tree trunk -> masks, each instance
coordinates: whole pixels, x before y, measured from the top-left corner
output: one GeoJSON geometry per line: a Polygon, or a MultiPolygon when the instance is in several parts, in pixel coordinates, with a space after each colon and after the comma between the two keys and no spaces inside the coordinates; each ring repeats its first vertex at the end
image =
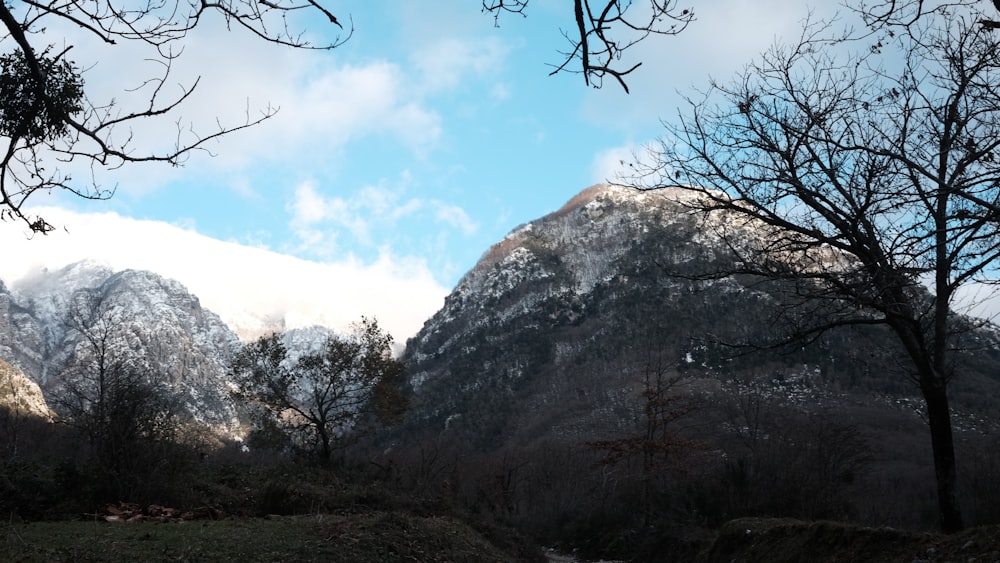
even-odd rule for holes
{"type": "Polygon", "coordinates": [[[959,531],[964,527],[956,492],[957,476],[952,427],[946,387],[942,381],[921,385],[927,408],[928,423],[930,429],[935,471],[939,507],[940,525],[943,532],[950,533],[959,531]]]}
{"type": "MultiPolygon", "coordinates": [[[[947,351],[946,340],[935,341],[936,353],[933,358],[927,355],[924,337],[920,323],[914,320],[908,323],[890,321],[890,326],[894,329],[915,365],[918,374],[919,385],[927,410],[927,420],[931,436],[932,454],[934,461],[939,513],[939,526],[944,533],[959,532],[964,526],[956,493],[957,477],[954,443],[947,392],[947,381],[944,356],[947,351]]],[[[944,340],[947,336],[947,331],[938,326],[937,334],[944,340]]],[[[895,296],[897,304],[905,302],[905,296],[901,293],[895,296]]],[[[909,319],[917,318],[911,310],[907,311],[909,319]]],[[[941,318],[946,318],[946,308],[941,318]]]]}
{"type": "Polygon", "coordinates": [[[329,436],[325,429],[325,424],[318,429],[321,441],[319,454],[321,460],[324,465],[329,465],[332,457],[332,450],[329,436]]]}

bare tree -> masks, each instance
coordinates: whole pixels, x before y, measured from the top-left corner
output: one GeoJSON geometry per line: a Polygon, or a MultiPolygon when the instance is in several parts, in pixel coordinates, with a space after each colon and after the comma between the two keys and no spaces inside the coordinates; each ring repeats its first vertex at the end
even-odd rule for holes
{"type": "Polygon", "coordinates": [[[720,458],[723,490],[714,501],[722,505],[724,518],[756,515],[789,516],[799,518],[844,518],[849,512],[848,497],[856,476],[866,470],[870,459],[870,448],[858,428],[841,410],[823,409],[811,404],[806,408],[788,403],[786,397],[774,392],[777,374],[769,370],[743,374],[725,383],[724,392],[717,403],[722,418],[720,448],[726,454],[720,458]]]}
{"type": "MultiPolygon", "coordinates": [[[[627,92],[626,76],[636,70],[642,63],[621,62],[624,52],[652,35],[675,35],[683,31],[694,19],[694,9],[679,6],[677,0],[647,0],[637,4],[632,0],[573,0],[573,27],[571,31],[563,30],[563,35],[569,45],[568,50],[561,52],[563,60],[555,65],[550,75],[565,71],[582,74],[587,85],[601,87],[605,77],[612,77],[627,92]]],[[[524,15],[529,0],[482,0],[483,11],[493,14],[497,21],[503,12],[524,15]]]]}
{"type": "Polygon", "coordinates": [[[684,374],[678,373],[676,364],[663,346],[662,334],[667,331],[658,328],[648,340],[644,348],[636,348],[641,357],[638,368],[641,374],[640,408],[642,415],[637,414],[635,430],[626,436],[587,442],[587,446],[602,453],[601,464],[611,466],[625,462],[634,461],[639,463],[643,525],[648,525],[655,507],[653,501],[657,494],[659,485],[670,470],[680,468],[688,455],[705,447],[700,441],[687,435],[683,422],[700,409],[699,400],[686,388],[689,382],[684,374]]]}
{"type": "Polygon", "coordinates": [[[809,25],[796,45],[774,47],[730,84],[713,83],[703,99],[690,101],[689,112],[667,127],[668,134],[654,153],[656,164],[635,182],[642,187],[668,186],[693,194],[686,203],[706,215],[706,228],[715,229],[737,256],[736,264],[705,275],[720,276],[742,273],[794,287],[796,329],[788,339],[797,343],[843,325],[887,325],[908,356],[908,373],[923,395],[933,449],[941,527],[951,532],[964,525],[956,496],[956,465],[947,386],[955,375],[961,336],[970,322],[953,314],[957,290],[975,282],[990,282],[1000,254],[1000,36],[979,25],[982,13],[946,13],[886,40],[875,49],[845,57],[846,44],[824,40],[830,27],[809,25]],[[898,68],[890,71],[879,64],[885,59],[902,61],[898,68]]]}
{"type": "Polygon", "coordinates": [[[233,395],[249,409],[255,429],[279,432],[290,438],[295,445],[309,449],[323,462],[329,462],[335,449],[360,433],[360,424],[372,414],[385,423],[395,422],[406,407],[406,401],[399,390],[403,382],[403,365],[391,356],[392,337],[381,330],[375,320],[363,319],[352,334],[344,336],[336,335],[329,337],[320,351],[291,359],[278,334],[272,334],[247,345],[234,357],[231,370],[236,387],[233,395]]]}
{"type": "Polygon", "coordinates": [[[82,290],[74,295],[69,305],[68,319],[71,336],[78,342],[55,392],[55,403],[69,424],[81,431],[88,438],[92,458],[102,475],[106,487],[120,498],[128,498],[157,464],[167,462],[164,449],[173,445],[182,422],[181,404],[177,396],[144,360],[136,356],[129,345],[128,332],[134,319],[116,309],[104,293],[99,290],[82,290]]]}
{"type": "Polygon", "coordinates": [[[59,168],[73,162],[97,169],[115,169],[130,163],[159,162],[180,166],[193,151],[206,151],[207,142],[271,118],[277,110],[268,106],[255,116],[248,111],[243,121],[230,124],[214,123],[204,133],[178,123],[174,146],[160,152],[137,151],[133,129],[143,123],[177,113],[196,89],[198,81],[183,86],[172,97],[167,89],[173,63],[179,56],[183,40],[210,14],[220,14],[229,27],[241,28],[268,42],[295,48],[332,49],[344,41],[340,38],[329,44],[313,45],[287,23],[289,14],[305,10],[317,11],[335,26],[342,26],[338,19],[315,0],[224,0],[217,2],[151,1],[122,5],[110,2],[27,0],[23,2],[0,4],[0,43],[6,51],[0,55],[0,218],[23,220],[33,232],[46,233],[54,228],[42,217],[27,215],[23,207],[29,196],[39,191],[64,190],[86,199],[107,199],[115,191],[93,180],[81,183],[59,168]],[[145,77],[135,89],[121,93],[125,99],[140,99],[140,109],[126,111],[118,100],[95,100],[88,97],[80,67],[69,57],[73,46],[49,44],[48,26],[69,25],[107,45],[125,49],[146,48],[163,69],[158,76],[145,77]]]}
{"type": "Polygon", "coordinates": [[[908,29],[925,19],[932,19],[936,16],[968,8],[977,8],[983,11],[979,20],[980,25],[989,29],[1000,27],[1000,21],[995,20],[1000,9],[1000,1],[996,0],[865,0],[852,9],[862,16],[868,25],[876,29],[882,27],[908,29]],[[992,5],[993,10],[987,5],[992,5]]]}
{"type": "MultiPolygon", "coordinates": [[[[54,228],[45,218],[29,214],[23,206],[34,193],[61,190],[92,200],[111,198],[115,190],[92,178],[81,181],[67,172],[74,165],[110,171],[132,163],[155,162],[181,166],[194,151],[208,151],[208,142],[274,117],[277,110],[269,105],[255,114],[248,108],[244,119],[231,123],[204,124],[202,131],[177,119],[175,139],[167,149],[142,149],[135,131],[141,124],[177,115],[199,85],[196,79],[170,94],[171,71],[188,35],[212,15],[221,16],[228,27],[243,30],[269,43],[300,49],[332,49],[344,43],[354,32],[317,0],[229,0],[190,2],[179,0],[148,1],[122,6],[106,1],[65,0],[29,0],[0,4],[0,165],[0,219],[22,220],[34,233],[47,233],[54,228]],[[146,48],[162,69],[158,74],[141,78],[136,86],[121,93],[125,101],[138,101],[137,110],[117,99],[91,99],[81,69],[71,56],[74,45],[52,43],[51,30],[66,25],[101,43],[123,49],[146,48]],[[291,22],[294,15],[312,12],[340,30],[330,43],[314,44],[291,22]]],[[[583,73],[586,84],[600,87],[605,76],[611,76],[628,92],[624,78],[642,63],[622,63],[623,52],[652,35],[671,35],[682,32],[694,18],[692,9],[677,7],[677,0],[648,0],[635,7],[632,0],[574,0],[574,31],[563,32],[570,45],[552,74],[562,71],[583,73]]],[[[498,19],[501,13],[524,13],[529,0],[483,0],[482,9],[498,19]]]]}

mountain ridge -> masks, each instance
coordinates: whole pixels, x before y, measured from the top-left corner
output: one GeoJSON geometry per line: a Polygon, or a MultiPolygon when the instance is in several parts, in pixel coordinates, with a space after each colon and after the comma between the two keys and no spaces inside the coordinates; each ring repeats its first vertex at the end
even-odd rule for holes
{"type": "MultiPolygon", "coordinates": [[[[743,378],[761,378],[786,391],[790,403],[810,388],[825,389],[833,403],[866,404],[854,394],[918,394],[890,359],[902,351],[887,331],[863,327],[828,333],[809,348],[738,353],[720,343],[776,339],[783,329],[774,319],[783,288],[742,275],[705,280],[704,272],[719,271],[736,259],[719,233],[738,234],[750,246],[769,231],[722,214],[705,215],[690,205],[692,196],[680,189],[638,190],[621,186],[597,185],[584,190],[554,212],[520,226],[490,248],[447,297],[444,305],[408,343],[403,358],[410,367],[410,382],[415,398],[408,431],[438,435],[446,431],[454,434],[467,421],[464,439],[487,449],[508,443],[558,435],[583,437],[612,428],[623,429],[642,416],[641,399],[643,372],[653,362],[690,383],[691,392],[729,396],[743,378]]],[[[1000,392],[994,369],[999,339],[995,328],[978,333],[984,352],[961,359],[970,366],[953,388],[958,405],[972,409],[984,388],[1000,392]]]]}
{"type": "MultiPolygon", "coordinates": [[[[12,290],[0,280],[0,359],[11,363],[19,378],[4,380],[17,382],[16,393],[45,405],[32,410],[41,413],[54,406],[58,412],[58,396],[81,370],[78,364],[94,353],[84,333],[91,329],[108,331],[108,348],[100,353],[108,353],[112,361],[136,366],[179,396],[185,412],[220,435],[239,439],[243,431],[238,408],[230,395],[233,384],[228,380],[229,362],[244,341],[218,315],[202,306],[200,299],[179,282],[147,270],[126,269],[117,271],[101,261],[83,260],[55,270],[37,272],[32,278],[19,281],[12,290]]],[[[254,337],[279,332],[292,357],[315,350],[334,330],[319,325],[270,331],[261,326],[254,337]]]]}

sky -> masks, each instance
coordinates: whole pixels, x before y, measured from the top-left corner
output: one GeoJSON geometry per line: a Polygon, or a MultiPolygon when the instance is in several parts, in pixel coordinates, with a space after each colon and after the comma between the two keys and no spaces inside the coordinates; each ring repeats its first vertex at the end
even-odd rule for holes
{"type": "MultiPolygon", "coordinates": [[[[0,223],[4,248],[0,276],[10,287],[40,268],[55,269],[81,259],[96,259],[117,268],[146,268],[184,283],[205,305],[233,324],[284,318],[288,327],[318,323],[340,329],[363,316],[374,317],[401,343],[414,334],[482,254],[514,228],[554,211],[586,187],[613,177],[619,162],[662,134],[661,120],[674,118],[683,99],[714,77],[725,81],[780,37],[795,38],[810,4],[796,0],[721,0],[695,5],[696,21],[679,36],[649,38],[631,52],[643,65],[628,78],[630,95],[611,82],[595,90],[576,74],[548,75],[566,44],[560,30],[572,28],[572,5],[565,0],[531,0],[525,17],[507,13],[496,24],[478,0],[397,1],[369,0],[324,3],[354,32],[344,44],[331,51],[292,50],[263,42],[236,28],[227,31],[219,18],[206,20],[186,41],[162,95],[176,93],[179,84],[199,83],[190,99],[168,118],[132,130],[138,149],[163,147],[174,139],[177,124],[207,133],[219,122],[234,124],[269,107],[279,109],[272,119],[209,144],[210,153],[193,153],[181,167],[142,164],[98,173],[97,180],[116,190],[109,200],[87,201],[63,193],[37,194],[30,200],[58,230],[30,238],[22,224],[0,223]]],[[[157,70],[141,49],[102,46],[76,30],[54,28],[59,43],[70,44],[92,99],[115,99],[125,108],[149,101],[133,92],[157,70]]],[[[339,30],[319,17],[296,21],[316,43],[336,39],[339,30]]]]}

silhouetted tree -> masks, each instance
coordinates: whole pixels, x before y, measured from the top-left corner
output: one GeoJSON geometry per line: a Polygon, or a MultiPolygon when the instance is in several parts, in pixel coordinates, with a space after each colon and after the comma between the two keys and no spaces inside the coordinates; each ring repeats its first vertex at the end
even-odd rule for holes
{"type": "Polygon", "coordinates": [[[952,310],[959,289],[977,281],[987,282],[1000,257],[1000,96],[1000,36],[978,24],[984,15],[975,11],[944,12],[907,34],[886,34],[868,50],[847,56],[848,44],[826,36],[830,27],[809,25],[797,43],[773,48],[729,85],[713,83],[704,99],[690,101],[690,111],[672,124],[654,156],[657,163],[637,184],[643,187],[670,185],[692,194],[684,200],[706,218],[706,229],[715,231],[736,256],[735,266],[704,273],[709,278],[740,273],[779,282],[792,308],[783,310],[784,318],[796,323],[787,340],[798,344],[834,327],[863,324],[888,326],[906,351],[910,375],[923,395],[933,448],[941,526],[951,532],[963,526],[956,494],[956,466],[947,385],[954,375],[958,334],[970,325],[957,323],[952,310]],[[881,61],[900,61],[895,69],[886,68],[881,61]]]}
{"type": "MultiPolygon", "coordinates": [[[[679,6],[677,0],[647,0],[637,4],[631,0],[573,0],[573,27],[571,31],[563,30],[563,35],[569,45],[568,50],[562,52],[563,61],[555,65],[550,75],[565,71],[582,74],[587,85],[601,87],[605,77],[612,77],[628,93],[625,77],[642,65],[641,61],[633,63],[621,62],[624,52],[652,35],[675,35],[683,31],[694,19],[694,11],[689,7],[679,6]]],[[[529,0],[483,0],[483,10],[492,14],[498,19],[504,12],[524,15],[529,0]]]]}
{"type": "Polygon", "coordinates": [[[255,429],[281,433],[291,438],[295,444],[309,449],[325,462],[330,460],[335,449],[352,437],[357,437],[366,418],[373,415],[382,423],[392,423],[398,420],[408,403],[400,390],[403,383],[403,365],[391,355],[392,337],[381,330],[375,320],[362,319],[351,334],[329,336],[320,351],[291,358],[278,333],[263,337],[244,347],[233,359],[231,373],[237,388],[233,395],[248,408],[255,429]]]}
{"type": "Polygon", "coordinates": [[[866,0],[861,2],[854,8],[864,19],[868,25],[876,28],[884,27],[908,29],[919,24],[922,20],[930,19],[943,14],[970,7],[978,8],[982,13],[979,22],[984,28],[993,29],[1000,27],[1000,22],[996,21],[1000,7],[998,0],[866,0]]]}
{"type": "Polygon", "coordinates": [[[342,42],[339,38],[330,44],[314,45],[305,40],[300,31],[289,29],[288,14],[305,9],[317,11],[338,27],[341,23],[315,0],[188,2],[173,0],[118,5],[112,2],[79,0],[55,1],[0,3],[0,22],[5,33],[0,36],[0,155],[0,217],[24,221],[33,232],[48,232],[53,228],[43,217],[27,215],[22,206],[35,191],[65,190],[87,199],[106,199],[114,191],[95,182],[79,183],[58,168],[67,163],[80,163],[98,169],[114,169],[130,163],[161,162],[179,166],[192,151],[205,150],[206,142],[272,118],[276,110],[270,107],[235,124],[211,123],[212,131],[203,134],[178,121],[174,146],[161,152],[136,150],[135,126],[178,112],[197,86],[197,82],[183,86],[172,97],[165,88],[170,79],[172,64],[183,50],[182,41],[210,14],[222,15],[229,27],[243,28],[266,42],[297,48],[331,49],[342,42]],[[124,100],[136,99],[138,109],[126,110],[129,104],[117,99],[97,100],[90,98],[79,67],[69,56],[73,44],[56,46],[52,32],[63,24],[105,44],[127,49],[145,48],[147,55],[161,64],[161,75],[141,78],[141,86],[122,93],[124,100]]]}

